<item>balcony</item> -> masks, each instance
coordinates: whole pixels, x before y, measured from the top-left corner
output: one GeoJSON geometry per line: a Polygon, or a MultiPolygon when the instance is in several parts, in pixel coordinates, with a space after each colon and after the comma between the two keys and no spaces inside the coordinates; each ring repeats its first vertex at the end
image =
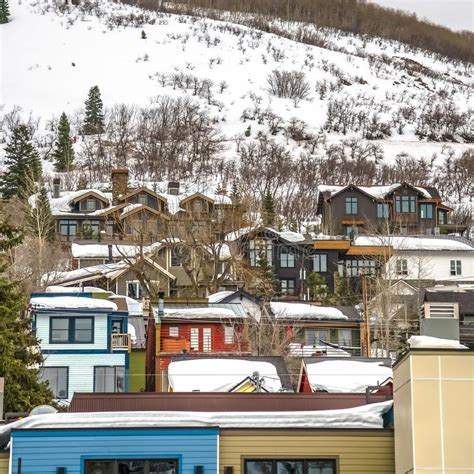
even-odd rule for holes
{"type": "Polygon", "coordinates": [[[131,339],[129,334],[115,333],[117,334],[112,334],[111,339],[111,349],[112,351],[117,350],[126,350],[131,353],[131,339]]]}

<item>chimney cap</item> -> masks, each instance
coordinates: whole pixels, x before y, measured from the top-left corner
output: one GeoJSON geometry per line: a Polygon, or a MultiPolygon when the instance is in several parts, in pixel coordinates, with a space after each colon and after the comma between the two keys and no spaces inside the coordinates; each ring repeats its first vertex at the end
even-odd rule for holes
{"type": "Polygon", "coordinates": [[[60,179],[59,177],[55,177],[54,179],[53,177],[53,184],[55,185],[59,185],[61,180],[60,179]]]}
{"type": "Polygon", "coordinates": [[[129,172],[128,168],[115,168],[117,169],[113,169],[112,172],[113,176],[115,174],[127,174],[127,176],[129,172]]]}

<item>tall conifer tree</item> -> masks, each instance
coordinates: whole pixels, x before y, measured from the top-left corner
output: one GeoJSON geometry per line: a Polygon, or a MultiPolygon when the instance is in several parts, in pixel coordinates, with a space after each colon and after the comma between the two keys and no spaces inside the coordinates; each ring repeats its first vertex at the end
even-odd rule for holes
{"type": "Polygon", "coordinates": [[[273,227],[275,224],[275,220],[276,216],[273,198],[270,192],[267,192],[263,200],[262,206],[262,210],[261,214],[262,214],[263,225],[267,227],[273,227]]]}
{"type": "Polygon", "coordinates": [[[31,329],[31,323],[27,310],[27,298],[19,282],[13,281],[8,277],[9,263],[8,252],[22,241],[22,235],[19,229],[4,221],[0,221],[0,377],[5,378],[4,411],[9,412],[16,412],[29,411],[37,405],[52,403],[52,395],[46,383],[39,381],[39,367],[43,360],[40,350],[35,350],[38,346],[38,341],[31,329]]]}
{"type": "Polygon", "coordinates": [[[70,124],[65,113],[63,112],[60,118],[58,128],[58,135],[52,155],[55,161],[55,165],[56,171],[61,172],[69,171],[71,170],[74,157],[74,152],[71,140],[70,124]]]}
{"type": "Polygon", "coordinates": [[[0,24],[4,24],[9,22],[9,15],[10,17],[8,0],[0,0],[0,24]]]}
{"type": "Polygon", "coordinates": [[[5,148],[6,157],[5,162],[7,169],[0,179],[0,191],[5,199],[9,199],[15,196],[21,197],[27,187],[29,182],[39,180],[41,173],[41,163],[38,152],[31,141],[30,135],[26,125],[20,125],[13,130],[11,139],[5,148]]]}
{"type": "Polygon", "coordinates": [[[88,98],[85,103],[85,118],[83,128],[83,133],[87,135],[98,134],[103,133],[104,129],[104,123],[103,104],[98,86],[93,86],[89,92],[88,98]]]}

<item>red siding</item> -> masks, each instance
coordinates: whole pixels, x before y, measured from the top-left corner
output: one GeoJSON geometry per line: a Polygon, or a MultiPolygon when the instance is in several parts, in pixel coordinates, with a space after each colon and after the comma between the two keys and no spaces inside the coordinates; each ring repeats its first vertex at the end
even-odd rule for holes
{"type": "Polygon", "coordinates": [[[190,351],[194,353],[200,353],[204,352],[203,335],[203,329],[207,328],[211,328],[211,350],[205,353],[236,353],[248,351],[248,342],[244,340],[242,324],[234,325],[234,344],[225,344],[225,324],[222,323],[180,322],[173,323],[167,322],[161,324],[161,347],[163,347],[164,339],[169,340],[175,339],[178,341],[180,339],[191,343],[191,328],[199,328],[199,349],[190,351]],[[170,336],[169,331],[170,327],[179,327],[179,335],[176,337],[170,336]]]}

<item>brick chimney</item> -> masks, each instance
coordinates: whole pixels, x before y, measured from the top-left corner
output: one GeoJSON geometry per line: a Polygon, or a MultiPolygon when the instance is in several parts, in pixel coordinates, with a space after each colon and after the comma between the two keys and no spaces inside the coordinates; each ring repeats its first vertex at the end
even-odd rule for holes
{"type": "Polygon", "coordinates": [[[54,178],[53,181],[53,197],[55,198],[59,198],[60,196],[60,178],[54,178]]]}
{"type": "Polygon", "coordinates": [[[127,193],[128,185],[128,173],[129,175],[128,169],[124,168],[119,168],[121,169],[116,169],[112,170],[112,197],[114,205],[118,204],[118,199],[121,195],[125,195],[127,193]]]}

